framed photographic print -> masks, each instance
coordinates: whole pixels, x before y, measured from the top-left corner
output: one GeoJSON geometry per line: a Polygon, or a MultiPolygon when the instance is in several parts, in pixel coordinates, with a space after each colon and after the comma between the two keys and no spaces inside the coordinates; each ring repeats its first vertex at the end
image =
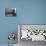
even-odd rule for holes
{"type": "Polygon", "coordinates": [[[16,8],[5,8],[5,16],[16,16],[16,8]]]}

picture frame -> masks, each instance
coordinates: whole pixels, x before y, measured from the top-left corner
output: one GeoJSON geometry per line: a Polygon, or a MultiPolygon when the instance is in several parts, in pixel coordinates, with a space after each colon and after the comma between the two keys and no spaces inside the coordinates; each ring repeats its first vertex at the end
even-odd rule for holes
{"type": "Polygon", "coordinates": [[[16,8],[5,8],[5,16],[16,16],[16,8]]]}

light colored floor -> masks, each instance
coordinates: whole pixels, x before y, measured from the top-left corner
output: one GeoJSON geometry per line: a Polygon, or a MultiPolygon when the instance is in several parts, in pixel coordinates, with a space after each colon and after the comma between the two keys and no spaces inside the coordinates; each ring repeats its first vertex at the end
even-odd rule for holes
{"type": "MultiPolygon", "coordinates": [[[[20,44],[19,45],[17,44],[13,45],[16,46],[46,46],[46,42],[44,41],[38,41],[32,42],[31,40],[25,41],[26,40],[21,40],[20,44]]],[[[0,44],[0,46],[8,46],[8,44],[0,44]]],[[[11,46],[11,45],[10,44],[10,46],[11,46]]]]}
{"type": "MultiPolygon", "coordinates": [[[[8,46],[8,44],[0,44],[0,46],[8,46]]],[[[16,45],[9,45],[12,46],[18,46],[18,44],[14,44],[16,45]]]]}
{"type": "Polygon", "coordinates": [[[31,40],[26,41],[22,40],[21,39],[20,46],[46,46],[46,42],[44,41],[36,41],[32,42],[31,40]]]}

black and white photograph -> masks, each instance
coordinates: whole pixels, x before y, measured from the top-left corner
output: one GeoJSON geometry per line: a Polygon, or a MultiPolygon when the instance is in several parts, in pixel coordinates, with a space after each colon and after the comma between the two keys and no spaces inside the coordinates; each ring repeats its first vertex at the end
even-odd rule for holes
{"type": "Polygon", "coordinates": [[[16,8],[5,8],[5,16],[16,16],[16,8]]]}

